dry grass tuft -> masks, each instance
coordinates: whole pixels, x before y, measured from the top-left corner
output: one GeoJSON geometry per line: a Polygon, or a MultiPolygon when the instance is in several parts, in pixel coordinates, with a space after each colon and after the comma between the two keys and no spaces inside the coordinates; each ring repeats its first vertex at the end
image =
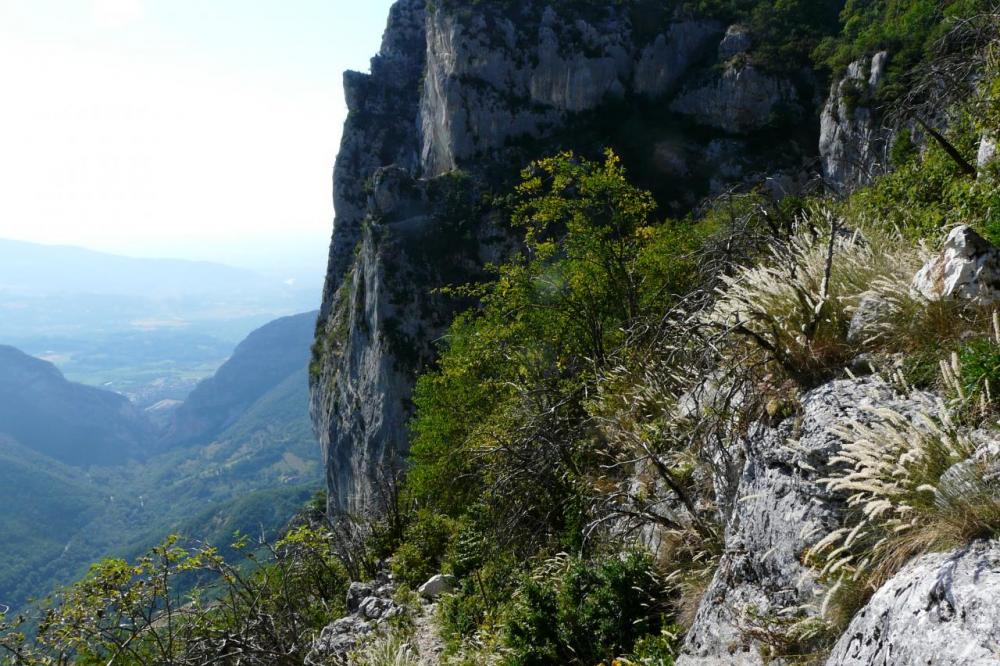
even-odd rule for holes
{"type": "Polygon", "coordinates": [[[773,248],[768,260],[755,266],[742,268],[724,278],[714,307],[705,318],[706,323],[730,334],[730,338],[747,343],[802,386],[817,384],[843,365],[859,351],[846,341],[851,318],[861,299],[876,284],[907,284],[920,263],[917,248],[897,235],[887,235],[874,231],[865,237],[861,230],[847,231],[843,223],[828,212],[820,211],[803,220],[789,241],[773,248]]]}
{"type": "Polygon", "coordinates": [[[829,489],[846,494],[850,511],[843,525],[817,543],[808,556],[818,563],[822,576],[834,583],[829,594],[836,595],[846,580],[859,585],[870,594],[917,555],[956,547],[976,538],[995,536],[1000,530],[1000,489],[993,478],[998,460],[977,451],[973,441],[956,426],[948,409],[940,402],[935,414],[919,413],[910,418],[890,409],[871,409],[871,422],[854,421],[837,426],[836,432],[845,442],[841,451],[831,462],[840,464],[838,471],[824,480],[829,489]]]}

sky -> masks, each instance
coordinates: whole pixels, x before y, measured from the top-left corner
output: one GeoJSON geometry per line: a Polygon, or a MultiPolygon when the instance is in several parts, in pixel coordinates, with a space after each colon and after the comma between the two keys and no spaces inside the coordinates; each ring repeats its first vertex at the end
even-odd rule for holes
{"type": "Polygon", "coordinates": [[[340,75],[347,69],[367,71],[369,59],[377,51],[391,0],[0,0],[0,238],[79,246],[127,255],[209,260],[321,280],[332,226],[331,174],[345,114],[340,75]]]}

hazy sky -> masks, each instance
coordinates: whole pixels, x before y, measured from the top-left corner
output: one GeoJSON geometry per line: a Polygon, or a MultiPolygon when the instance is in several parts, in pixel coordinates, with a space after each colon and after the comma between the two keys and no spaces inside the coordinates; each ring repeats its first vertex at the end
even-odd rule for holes
{"type": "Polygon", "coordinates": [[[0,237],[74,245],[133,255],[210,259],[256,267],[322,269],[332,222],[330,175],[345,115],[340,75],[345,68],[367,70],[369,58],[376,52],[391,0],[0,0],[0,237]]]}

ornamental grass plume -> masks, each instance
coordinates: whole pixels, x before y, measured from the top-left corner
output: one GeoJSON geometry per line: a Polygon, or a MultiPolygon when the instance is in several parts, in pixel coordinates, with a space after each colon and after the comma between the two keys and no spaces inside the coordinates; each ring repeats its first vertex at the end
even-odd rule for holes
{"type": "Polygon", "coordinates": [[[768,258],[757,265],[738,269],[733,275],[723,277],[715,304],[703,320],[710,326],[731,333],[732,339],[757,350],[767,361],[775,364],[788,376],[804,386],[814,385],[845,364],[858,349],[847,343],[847,334],[853,314],[863,296],[880,280],[890,283],[909,283],[904,275],[914,263],[914,247],[896,235],[875,231],[866,236],[858,229],[852,231],[829,211],[821,210],[803,218],[789,240],[773,247],[768,258]]]}
{"type": "Polygon", "coordinates": [[[848,510],[842,525],[815,544],[806,555],[819,565],[821,576],[833,583],[829,595],[834,595],[844,582],[859,583],[870,593],[877,589],[910,560],[919,554],[955,548],[976,538],[995,536],[1000,530],[1000,489],[989,471],[996,470],[997,458],[977,450],[972,438],[957,427],[944,403],[939,400],[933,409],[906,415],[888,408],[869,408],[870,419],[855,419],[835,426],[834,431],[844,442],[841,451],[830,460],[837,470],[821,481],[831,490],[847,494],[848,510]]]}

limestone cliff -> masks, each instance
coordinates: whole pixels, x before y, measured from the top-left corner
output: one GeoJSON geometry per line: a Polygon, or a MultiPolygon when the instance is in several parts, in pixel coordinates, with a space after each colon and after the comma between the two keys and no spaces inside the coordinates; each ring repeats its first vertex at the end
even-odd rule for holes
{"type": "Polygon", "coordinates": [[[824,177],[828,185],[836,191],[845,191],[867,183],[876,175],[875,170],[887,163],[889,133],[882,127],[877,107],[873,100],[874,94],[884,76],[888,53],[881,52],[868,59],[858,60],[851,64],[840,80],[834,82],[821,116],[820,150],[824,177]]]}
{"type": "Polygon", "coordinates": [[[332,511],[360,511],[370,500],[378,471],[405,457],[410,391],[417,371],[433,360],[434,346],[459,304],[435,293],[437,287],[475,279],[485,261],[502,257],[514,240],[499,214],[482,203],[482,192],[506,186],[530,160],[565,148],[591,154],[610,144],[618,150],[635,176],[656,193],[665,209],[683,214],[707,195],[752,177],[789,176],[775,181],[792,183],[815,153],[816,127],[803,119],[817,115],[811,81],[793,81],[753,66],[751,34],[691,14],[668,14],[657,25],[639,24],[627,4],[580,5],[533,1],[512,5],[496,0],[474,4],[399,0],[392,8],[381,48],[368,74],[348,72],[344,81],[349,113],[334,173],[335,219],[329,265],[312,366],[312,414],[326,458],[332,511]]]}

